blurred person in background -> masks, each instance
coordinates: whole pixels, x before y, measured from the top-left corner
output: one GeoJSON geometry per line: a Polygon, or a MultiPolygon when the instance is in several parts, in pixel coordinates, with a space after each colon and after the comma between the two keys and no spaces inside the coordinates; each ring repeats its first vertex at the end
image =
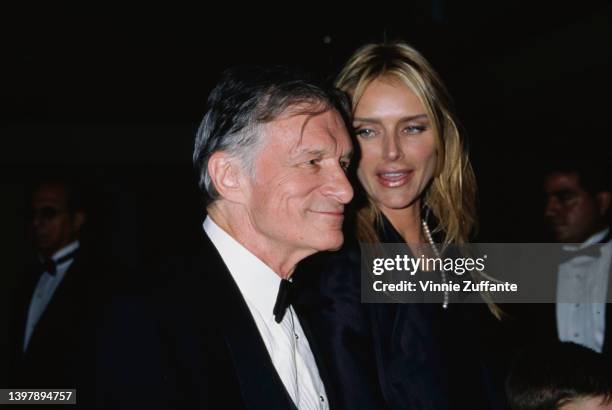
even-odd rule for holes
{"type": "Polygon", "coordinates": [[[105,266],[98,257],[94,257],[91,249],[87,243],[82,243],[82,235],[89,216],[84,203],[82,187],[70,176],[59,174],[40,178],[31,191],[29,226],[35,257],[19,278],[21,284],[16,294],[12,312],[12,363],[9,376],[9,386],[24,388],[73,388],[82,382],[76,371],[83,363],[84,356],[79,356],[79,352],[90,345],[91,325],[98,299],[94,296],[102,294],[105,266]]]}

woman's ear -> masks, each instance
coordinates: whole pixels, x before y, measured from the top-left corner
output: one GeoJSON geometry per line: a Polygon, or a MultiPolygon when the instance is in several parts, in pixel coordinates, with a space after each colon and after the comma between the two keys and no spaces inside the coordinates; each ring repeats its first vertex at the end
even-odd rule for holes
{"type": "Polygon", "coordinates": [[[239,159],[223,151],[216,151],[210,157],[208,163],[208,171],[213,185],[221,198],[228,200],[232,202],[243,203],[245,196],[244,176],[242,164],[239,159]]]}

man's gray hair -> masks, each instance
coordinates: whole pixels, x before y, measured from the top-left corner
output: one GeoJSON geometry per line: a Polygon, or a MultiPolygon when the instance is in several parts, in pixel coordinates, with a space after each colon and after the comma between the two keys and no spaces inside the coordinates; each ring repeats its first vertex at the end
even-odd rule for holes
{"type": "Polygon", "coordinates": [[[208,171],[208,162],[213,152],[224,151],[240,160],[245,168],[252,171],[255,155],[261,142],[263,125],[275,120],[291,108],[297,108],[293,115],[302,114],[314,115],[333,109],[339,112],[349,130],[350,127],[348,100],[342,92],[325,86],[300,71],[290,69],[286,67],[269,67],[246,66],[233,68],[225,71],[220,81],[210,94],[207,103],[207,111],[197,132],[193,157],[194,166],[198,175],[198,184],[204,196],[207,205],[219,198],[208,171]]]}

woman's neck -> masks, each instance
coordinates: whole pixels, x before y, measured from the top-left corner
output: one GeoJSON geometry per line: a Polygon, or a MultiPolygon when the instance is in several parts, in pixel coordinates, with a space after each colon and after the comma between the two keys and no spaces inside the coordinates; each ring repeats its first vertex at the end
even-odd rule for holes
{"type": "Polygon", "coordinates": [[[417,202],[409,207],[401,209],[393,209],[385,208],[381,210],[393,226],[402,237],[406,243],[411,244],[423,243],[426,239],[423,237],[420,207],[420,203],[417,202]]]}

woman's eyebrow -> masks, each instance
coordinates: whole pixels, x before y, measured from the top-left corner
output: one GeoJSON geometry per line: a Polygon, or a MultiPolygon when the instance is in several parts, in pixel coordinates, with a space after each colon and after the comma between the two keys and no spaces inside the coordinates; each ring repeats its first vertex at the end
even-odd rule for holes
{"type": "MultiPolygon", "coordinates": [[[[382,122],[381,120],[377,118],[360,117],[356,117],[355,116],[354,121],[359,122],[370,123],[381,124],[382,122]]],[[[426,119],[428,118],[427,114],[416,114],[418,115],[409,116],[401,118],[400,121],[408,121],[426,119]]]]}

